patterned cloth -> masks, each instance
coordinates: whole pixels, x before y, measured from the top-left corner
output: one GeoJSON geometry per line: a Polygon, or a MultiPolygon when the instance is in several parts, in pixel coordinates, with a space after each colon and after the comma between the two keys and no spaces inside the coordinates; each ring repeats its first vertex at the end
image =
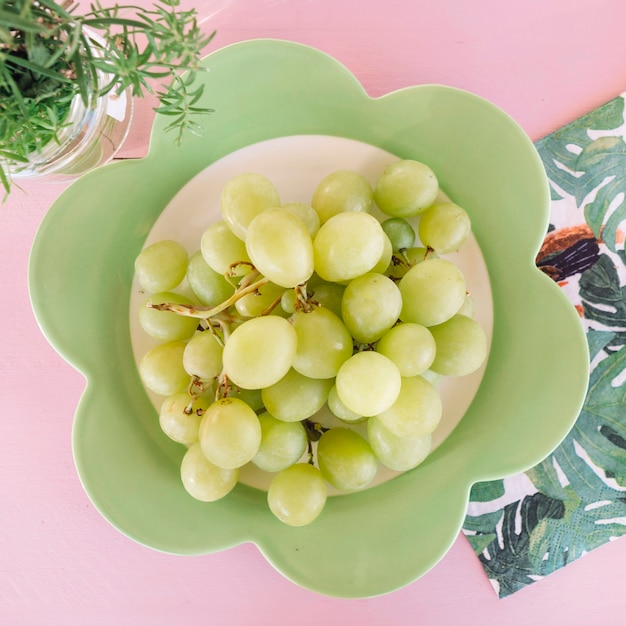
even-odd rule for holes
{"type": "Polygon", "coordinates": [[[599,546],[626,534],[626,349],[626,256],[623,245],[626,226],[626,154],[625,93],[536,143],[550,181],[552,200],[550,226],[536,264],[558,282],[579,312],[585,328],[590,350],[591,372],[589,388],[581,414],[562,444],[544,461],[524,473],[502,480],[479,483],[473,488],[463,530],[501,599],[561,568],[599,546]]]}

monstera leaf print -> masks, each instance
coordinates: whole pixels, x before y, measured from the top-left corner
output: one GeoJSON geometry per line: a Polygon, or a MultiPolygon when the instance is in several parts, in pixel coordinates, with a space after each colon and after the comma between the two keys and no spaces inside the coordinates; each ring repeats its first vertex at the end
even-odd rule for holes
{"type": "Polygon", "coordinates": [[[626,533],[626,258],[620,226],[626,221],[626,145],[624,141],[624,96],[620,97],[547,137],[536,144],[551,182],[554,224],[537,258],[537,266],[566,288],[585,325],[590,354],[590,380],[586,399],[576,423],[561,445],[546,459],[517,478],[474,485],[463,530],[501,598],[570,563],[591,550],[626,533]]]}
{"type": "Polygon", "coordinates": [[[601,234],[604,241],[611,250],[615,251],[618,237],[618,228],[626,217],[626,145],[622,137],[612,136],[608,137],[600,137],[584,148],[577,161],[577,171],[583,172],[578,181],[576,197],[578,205],[584,207],[585,220],[597,237],[601,234]],[[595,192],[593,199],[585,200],[595,192]]]}
{"type": "Polygon", "coordinates": [[[569,196],[574,198],[578,207],[584,210],[585,219],[597,238],[601,233],[610,250],[616,250],[618,226],[626,217],[626,202],[623,195],[626,190],[626,145],[623,138],[624,112],[624,99],[619,97],[541,140],[536,145],[551,183],[551,195],[553,202],[569,196]]]}
{"type": "Polygon", "coordinates": [[[579,285],[584,317],[587,321],[596,323],[611,329],[611,338],[603,348],[608,352],[620,348],[626,344],[626,287],[620,284],[619,276],[614,261],[606,255],[602,255],[594,266],[581,274],[579,285]]]}

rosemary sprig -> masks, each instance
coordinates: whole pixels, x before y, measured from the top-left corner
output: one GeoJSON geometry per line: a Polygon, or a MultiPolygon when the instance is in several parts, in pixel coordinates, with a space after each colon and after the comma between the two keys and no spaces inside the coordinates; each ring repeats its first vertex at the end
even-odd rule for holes
{"type": "Polygon", "coordinates": [[[159,0],[150,8],[126,5],[103,6],[99,0],[92,2],[86,12],[77,14],[77,5],[69,1],[59,3],[54,0],[0,0],[0,182],[8,195],[11,188],[10,166],[28,162],[30,154],[40,152],[44,145],[58,140],[58,133],[65,122],[72,99],[78,95],[86,102],[90,91],[102,96],[112,91],[119,94],[128,89],[134,97],[154,94],[159,102],[154,111],[172,117],[167,129],[175,132],[175,141],[179,143],[187,132],[199,134],[202,128],[193,118],[212,112],[211,108],[200,104],[204,85],[195,83],[196,74],[203,69],[200,65],[201,54],[216,33],[204,34],[198,23],[196,10],[179,10],[180,0],[159,0]],[[98,86],[97,72],[103,72],[107,77],[106,84],[98,86]]]}

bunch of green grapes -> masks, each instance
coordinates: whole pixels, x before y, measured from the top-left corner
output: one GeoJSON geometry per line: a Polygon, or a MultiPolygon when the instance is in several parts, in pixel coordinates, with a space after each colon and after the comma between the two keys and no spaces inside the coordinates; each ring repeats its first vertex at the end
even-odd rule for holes
{"type": "Polygon", "coordinates": [[[473,306],[462,270],[442,256],[461,247],[472,230],[469,216],[461,206],[440,199],[437,177],[427,165],[412,160],[397,160],[381,173],[374,187],[357,171],[335,171],[319,183],[309,204],[282,202],[272,182],[259,174],[245,173],[231,178],[221,193],[221,218],[202,233],[197,250],[191,256],[177,241],[163,240],[146,247],[135,260],[136,277],[149,294],[139,312],[140,326],[159,343],[142,357],[138,370],[145,387],[164,398],[158,419],[165,435],[187,447],[181,466],[182,483],[192,497],[209,502],[226,496],[237,484],[240,470],[249,463],[272,475],[267,494],[270,511],[286,525],[301,526],[313,522],[325,507],[329,485],[344,493],[365,489],[373,480],[381,464],[399,473],[417,467],[431,451],[431,438],[442,417],[442,401],[436,384],[440,376],[464,376],[479,368],[487,356],[486,332],[473,317],[473,306]],[[381,221],[372,214],[375,206],[386,216],[381,221]],[[334,415],[330,426],[320,415],[334,415]]]}

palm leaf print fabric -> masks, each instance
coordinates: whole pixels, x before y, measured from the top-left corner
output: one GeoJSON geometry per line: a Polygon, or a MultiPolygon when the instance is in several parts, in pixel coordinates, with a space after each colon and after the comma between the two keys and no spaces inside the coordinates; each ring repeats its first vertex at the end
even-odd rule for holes
{"type": "Polygon", "coordinates": [[[572,430],[552,455],[526,472],[503,480],[477,483],[472,490],[463,530],[498,595],[503,598],[537,581],[596,548],[626,534],[626,349],[626,255],[623,248],[626,228],[626,126],[624,117],[626,93],[535,143],[550,181],[551,195],[550,229],[535,262],[561,286],[579,312],[590,348],[590,381],[584,406],[572,430]]]}

